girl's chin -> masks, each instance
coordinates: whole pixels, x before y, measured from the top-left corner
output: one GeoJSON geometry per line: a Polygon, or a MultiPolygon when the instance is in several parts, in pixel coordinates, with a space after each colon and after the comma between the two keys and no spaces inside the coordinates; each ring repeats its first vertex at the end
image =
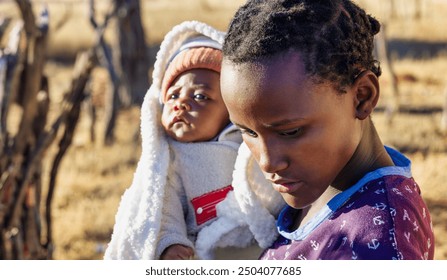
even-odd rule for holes
{"type": "Polygon", "coordinates": [[[283,197],[286,203],[291,207],[295,209],[304,209],[310,206],[312,203],[303,200],[298,198],[298,197],[287,194],[281,194],[283,197]]]}

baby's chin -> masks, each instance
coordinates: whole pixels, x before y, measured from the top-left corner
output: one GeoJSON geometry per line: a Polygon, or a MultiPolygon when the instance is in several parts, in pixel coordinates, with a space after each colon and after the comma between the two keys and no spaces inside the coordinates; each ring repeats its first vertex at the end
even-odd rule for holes
{"type": "Polygon", "coordinates": [[[167,132],[168,136],[175,140],[179,142],[187,143],[196,142],[202,142],[211,140],[211,139],[215,137],[211,137],[204,135],[199,134],[195,131],[190,131],[178,130],[172,131],[174,130],[169,130],[165,132],[167,132]]]}

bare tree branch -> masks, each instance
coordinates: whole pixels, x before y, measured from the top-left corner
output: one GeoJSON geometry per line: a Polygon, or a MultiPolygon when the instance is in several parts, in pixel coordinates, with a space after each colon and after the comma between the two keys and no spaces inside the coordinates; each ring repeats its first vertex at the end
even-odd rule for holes
{"type": "Polygon", "coordinates": [[[81,104],[85,97],[85,87],[93,69],[96,64],[96,57],[93,51],[85,52],[78,56],[76,63],[70,92],[65,95],[64,110],[52,129],[54,135],[55,135],[59,125],[64,122],[65,129],[63,136],[59,142],[59,150],[54,159],[50,174],[50,180],[46,202],[46,210],[45,214],[47,223],[47,240],[44,245],[50,253],[53,247],[52,244],[52,215],[51,206],[55,188],[58,169],[62,159],[71,143],[79,117],[81,104]]]}

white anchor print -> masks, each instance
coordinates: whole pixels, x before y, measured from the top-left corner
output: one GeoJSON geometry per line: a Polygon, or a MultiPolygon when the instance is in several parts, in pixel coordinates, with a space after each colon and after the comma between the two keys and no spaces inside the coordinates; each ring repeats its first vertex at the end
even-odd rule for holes
{"type": "Polygon", "coordinates": [[[328,246],[327,244],[327,248],[330,248],[331,244],[332,246],[333,241],[332,237],[329,241],[328,246]]]}
{"type": "Polygon", "coordinates": [[[396,216],[397,212],[395,208],[391,208],[390,206],[390,213],[394,218],[396,216]]]}
{"type": "Polygon", "coordinates": [[[343,237],[342,247],[343,246],[346,244],[348,238],[347,237],[343,237]]]}
{"type": "Polygon", "coordinates": [[[372,239],[370,243],[367,244],[369,249],[376,250],[378,250],[376,249],[380,246],[380,242],[376,239],[372,239]]]}
{"type": "Polygon", "coordinates": [[[410,220],[409,214],[408,214],[407,210],[404,209],[404,213],[403,220],[405,221],[406,220],[410,220]]]}
{"type": "Polygon", "coordinates": [[[410,187],[411,186],[406,185],[405,188],[409,193],[412,193],[413,192],[410,187]]]}
{"type": "Polygon", "coordinates": [[[389,230],[390,239],[389,237],[389,240],[393,243],[391,243],[394,248],[396,246],[395,239],[395,233],[394,229],[395,228],[389,230]]]}
{"type": "Polygon", "coordinates": [[[390,238],[390,240],[395,238],[395,232],[394,228],[393,228],[389,230],[390,238]]]}
{"type": "Polygon", "coordinates": [[[311,244],[311,246],[315,252],[316,251],[319,249],[319,245],[320,245],[317,241],[313,240],[311,240],[310,242],[311,244]]]}
{"type": "Polygon", "coordinates": [[[431,245],[431,240],[430,237],[427,241],[427,248],[430,249],[432,244],[431,245]]]}
{"type": "Polygon", "coordinates": [[[406,238],[408,242],[410,242],[410,238],[411,234],[410,232],[405,232],[404,235],[406,238]]]}
{"type": "Polygon", "coordinates": [[[364,192],[369,189],[368,188],[367,186],[364,186],[360,188],[359,192],[363,193],[364,192]]]}
{"type": "Polygon", "coordinates": [[[351,203],[346,206],[347,209],[351,208],[354,204],[354,202],[351,203]]]}
{"type": "Polygon", "coordinates": [[[355,251],[352,250],[352,259],[355,260],[358,258],[358,257],[355,251]]]}
{"type": "Polygon", "coordinates": [[[346,224],[346,220],[343,220],[341,225],[340,226],[340,230],[343,229],[346,224]]]}
{"type": "Polygon", "coordinates": [[[393,188],[392,191],[398,195],[401,195],[402,197],[402,194],[399,189],[395,188],[393,188]]]}
{"type": "Polygon", "coordinates": [[[385,193],[385,189],[383,187],[382,189],[378,189],[374,192],[379,195],[380,194],[381,194],[385,193]]]}
{"type": "Polygon", "coordinates": [[[387,206],[386,204],[382,203],[376,203],[374,207],[373,208],[373,209],[380,210],[385,210],[387,206]]]}
{"type": "Polygon", "coordinates": [[[302,254],[301,253],[298,257],[298,259],[303,260],[307,260],[307,258],[302,254]]]}
{"type": "Polygon", "coordinates": [[[413,225],[414,225],[413,231],[418,231],[419,228],[417,222],[418,221],[414,221],[413,225]]]}
{"type": "Polygon", "coordinates": [[[377,216],[373,218],[373,221],[374,225],[381,225],[385,223],[382,219],[382,218],[381,216],[377,216]]]}

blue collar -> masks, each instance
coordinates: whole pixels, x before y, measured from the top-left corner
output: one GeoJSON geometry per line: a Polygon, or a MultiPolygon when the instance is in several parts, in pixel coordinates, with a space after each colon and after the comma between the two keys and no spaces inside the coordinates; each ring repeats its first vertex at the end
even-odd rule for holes
{"type": "Polygon", "coordinates": [[[348,189],[336,195],[309,221],[294,231],[290,232],[288,229],[294,221],[294,218],[299,210],[293,208],[287,205],[281,212],[279,215],[277,223],[278,232],[285,238],[295,240],[302,240],[326,219],[331,216],[333,212],[340,208],[351,196],[362,188],[367,183],[385,176],[392,175],[400,175],[408,178],[412,178],[411,169],[411,163],[409,159],[395,149],[385,146],[387,152],[394,162],[395,166],[384,167],[368,173],[355,184],[348,189]]]}

